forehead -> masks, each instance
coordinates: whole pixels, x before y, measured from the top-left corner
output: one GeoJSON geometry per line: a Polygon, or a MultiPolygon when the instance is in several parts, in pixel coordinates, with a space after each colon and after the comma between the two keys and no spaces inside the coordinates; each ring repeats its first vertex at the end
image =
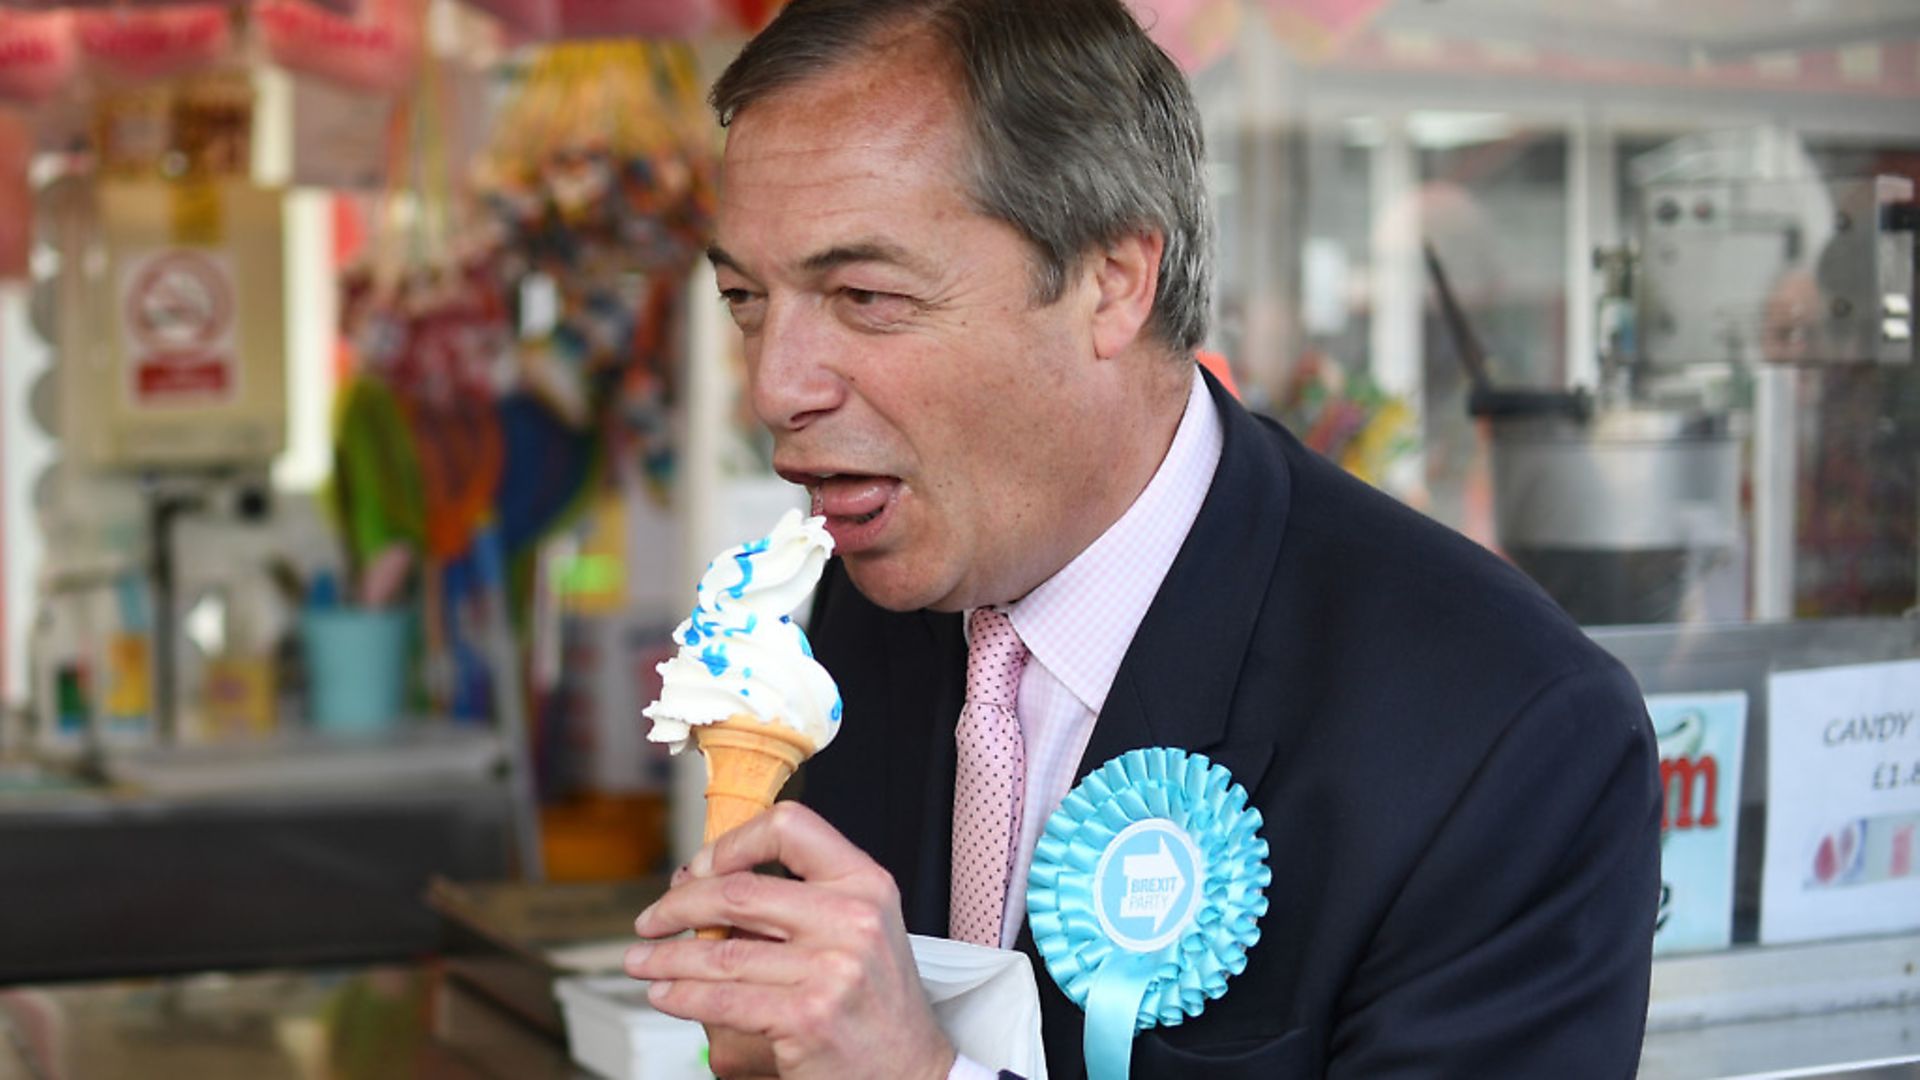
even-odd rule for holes
{"type": "Polygon", "coordinates": [[[929,189],[959,195],[966,140],[965,112],[950,62],[924,40],[895,40],[754,102],[737,115],[729,128],[722,175],[721,233],[725,234],[729,218],[767,206],[770,199],[807,199],[809,209],[821,210],[834,203],[925,194],[929,189]]]}
{"type": "Polygon", "coordinates": [[[780,114],[786,124],[803,119],[824,125],[845,124],[879,129],[897,125],[911,131],[949,123],[959,118],[961,67],[956,57],[926,28],[894,26],[877,30],[870,41],[816,71],[769,91],[736,114],[730,127],[730,144],[737,140],[744,122],[748,129],[759,127],[768,114],[780,114]]]}

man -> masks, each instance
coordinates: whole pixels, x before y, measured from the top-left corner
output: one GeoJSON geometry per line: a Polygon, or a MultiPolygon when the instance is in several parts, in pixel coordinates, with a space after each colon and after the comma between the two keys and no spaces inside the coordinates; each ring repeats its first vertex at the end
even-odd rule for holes
{"type": "MultiPolygon", "coordinates": [[[[1526,581],[1479,548],[1345,476],[1198,374],[1191,355],[1204,334],[1210,258],[1197,116],[1182,77],[1114,0],[796,0],[722,76],[713,97],[729,136],[713,264],[746,344],[753,405],[776,439],[775,468],[809,490],[839,549],[815,605],[815,652],[841,683],[846,715],[837,743],[805,769],[805,807],[784,803],[704,849],[635,925],[642,938],[626,965],[662,1010],[707,1023],[721,1075],[941,1077],[982,1075],[941,1036],[914,976],[906,932],[957,936],[1034,953],[1023,897],[1037,832],[1075,779],[1128,749],[1166,745],[1203,753],[1228,768],[1263,815],[1274,883],[1247,967],[1199,1017],[1135,1037],[1134,1076],[1630,1076],[1638,1059],[1658,874],[1654,744],[1636,686],[1526,581]],[[727,942],[658,939],[715,924],[739,932],[727,942]],[[773,861],[792,878],[751,873],[773,861]]],[[[1081,1077],[1082,1015],[1038,968],[1051,1075],[1081,1077]]]]}

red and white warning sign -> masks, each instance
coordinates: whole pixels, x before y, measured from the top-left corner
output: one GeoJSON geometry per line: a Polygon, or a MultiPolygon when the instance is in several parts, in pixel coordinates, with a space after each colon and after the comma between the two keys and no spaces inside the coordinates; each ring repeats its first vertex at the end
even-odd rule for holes
{"type": "Polygon", "coordinates": [[[121,275],[120,323],[131,397],[136,406],[191,405],[230,401],[238,392],[239,365],[235,340],[236,284],[230,259],[224,253],[192,248],[172,248],[129,257],[121,275]]]}

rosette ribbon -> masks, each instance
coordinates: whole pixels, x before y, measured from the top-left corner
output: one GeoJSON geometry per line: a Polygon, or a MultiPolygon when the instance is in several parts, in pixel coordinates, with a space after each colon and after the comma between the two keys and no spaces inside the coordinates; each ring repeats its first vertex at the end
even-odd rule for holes
{"type": "Polygon", "coordinates": [[[1243,971],[1268,905],[1264,892],[1271,879],[1267,842],[1258,835],[1263,820],[1226,769],[1203,756],[1167,747],[1130,751],[1106,763],[1078,784],[1047,822],[1029,873],[1028,914],[1038,950],[1062,992],[1087,1012],[1083,1049],[1089,1080],[1126,1080],[1135,1033],[1160,1025],[1178,1025],[1226,993],[1228,978],[1243,971]]]}

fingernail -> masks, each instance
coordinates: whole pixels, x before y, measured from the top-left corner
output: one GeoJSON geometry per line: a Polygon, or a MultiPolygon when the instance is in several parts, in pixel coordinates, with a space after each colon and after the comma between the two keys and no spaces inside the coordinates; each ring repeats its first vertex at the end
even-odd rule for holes
{"type": "Polygon", "coordinates": [[[653,912],[658,905],[657,901],[643,910],[636,918],[634,923],[636,931],[645,935],[645,930],[642,928],[648,921],[653,912]]]}
{"type": "Polygon", "coordinates": [[[691,861],[687,869],[690,875],[698,877],[705,877],[711,873],[713,865],[713,847],[709,845],[702,848],[691,861]]]}
{"type": "Polygon", "coordinates": [[[671,981],[656,981],[649,984],[647,991],[647,996],[650,1002],[657,1004],[664,998],[674,985],[671,981]]]}
{"type": "Polygon", "coordinates": [[[643,965],[646,960],[653,950],[652,946],[645,944],[636,944],[628,948],[624,956],[624,967],[630,974],[643,965]]]}

